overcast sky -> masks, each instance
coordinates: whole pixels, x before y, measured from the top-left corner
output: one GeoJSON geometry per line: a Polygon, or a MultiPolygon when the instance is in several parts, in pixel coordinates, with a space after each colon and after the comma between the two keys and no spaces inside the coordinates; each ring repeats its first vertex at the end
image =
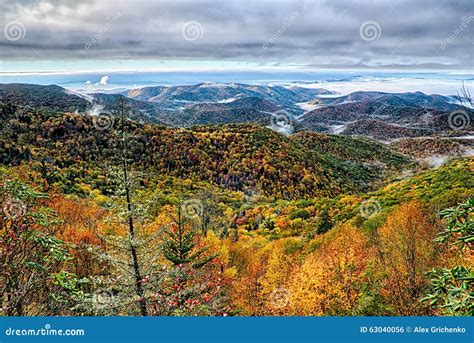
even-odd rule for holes
{"type": "Polygon", "coordinates": [[[244,1],[150,1],[75,0],[71,1],[15,0],[0,0],[0,22],[2,29],[0,40],[0,55],[4,71],[25,62],[33,69],[44,61],[55,60],[50,64],[59,70],[69,63],[79,60],[90,64],[98,60],[129,61],[165,61],[182,64],[208,63],[211,67],[215,61],[253,66],[273,66],[307,68],[368,68],[456,69],[469,70],[474,67],[474,1],[424,0],[365,1],[361,0],[343,1],[244,1]]]}

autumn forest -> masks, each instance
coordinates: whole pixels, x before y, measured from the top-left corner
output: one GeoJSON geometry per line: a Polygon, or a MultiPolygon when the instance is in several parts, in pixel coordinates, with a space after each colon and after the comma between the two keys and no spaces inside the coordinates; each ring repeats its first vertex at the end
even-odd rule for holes
{"type": "Polygon", "coordinates": [[[92,116],[70,111],[21,104],[11,99],[0,103],[0,205],[0,315],[7,316],[98,316],[121,315],[144,316],[241,316],[474,315],[473,274],[473,160],[468,157],[457,157],[437,169],[421,164],[410,155],[373,139],[303,131],[287,136],[259,124],[245,123],[175,128],[131,119],[131,103],[119,96],[108,116],[92,116]]]}

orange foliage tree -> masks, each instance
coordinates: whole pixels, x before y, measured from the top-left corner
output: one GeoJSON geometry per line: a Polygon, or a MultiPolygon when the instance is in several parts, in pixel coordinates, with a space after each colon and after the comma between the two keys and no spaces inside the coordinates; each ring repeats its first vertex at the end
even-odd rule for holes
{"type": "Polygon", "coordinates": [[[61,196],[57,196],[49,200],[49,205],[58,215],[61,219],[61,225],[57,226],[56,236],[69,243],[73,244],[77,247],[72,253],[74,258],[71,262],[74,266],[74,271],[79,278],[99,274],[104,267],[94,254],[89,251],[90,247],[94,246],[98,247],[104,245],[98,236],[105,233],[104,220],[107,214],[105,210],[100,209],[94,201],[82,199],[65,198],[61,196]]]}

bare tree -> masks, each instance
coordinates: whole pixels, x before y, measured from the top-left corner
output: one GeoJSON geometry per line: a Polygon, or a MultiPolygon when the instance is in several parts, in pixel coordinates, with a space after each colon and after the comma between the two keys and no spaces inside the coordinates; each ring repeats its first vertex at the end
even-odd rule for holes
{"type": "Polygon", "coordinates": [[[474,108],[474,100],[468,88],[466,88],[464,81],[462,81],[462,85],[460,91],[458,91],[457,98],[459,102],[464,109],[469,112],[474,108]]]}

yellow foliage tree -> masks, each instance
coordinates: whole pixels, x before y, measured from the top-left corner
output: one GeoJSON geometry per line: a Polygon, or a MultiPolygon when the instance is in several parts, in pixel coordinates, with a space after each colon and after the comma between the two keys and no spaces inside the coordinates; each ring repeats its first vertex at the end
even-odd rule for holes
{"type": "Polygon", "coordinates": [[[374,251],[368,247],[363,233],[358,229],[350,225],[344,225],[330,231],[322,237],[318,238],[319,242],[316,242],[317,250],[308,257],[299,269],[295,273],[289,284],[289,296],[288,315],[300,315],[304,316],[311,315],[346,315],[351,314],[362,294],[362,288],[368,278],[365,272],[374,251]]]}
{"type": "Polygon", "coordinates": [[[419,302],[420,297],[423,293],[429,281],[425,273],[436,265],[439,256],[433,243],[437,230],[423,210],[419,202],[413,201],[403,205],[389,216],[386,223],[379,231],[379,237],[377,245],[378,261],[382,274],[382,288],[381,293],[396,314],[401,315],[420,315],[429,313],[427,307],[419,302]]]}
{"type": "Polygon", "coordinates": [[[232,245],[231,258],[232,265],[236,266],[238,274],[233,285],[232,296],[234,304],[241,313],[245,315],[258,315],[263,313],[264,305],[264,300],[261,282],[261,278],[265,275],[268,256],[267,251],[264,251],[260,248],[267,242],[262,238],[249,238],[247,237],[232,245]]]}
{"type": "Polygon", "coordinates": [[[298,244],[301,239],[293,237],[277,240],[267,245],[264,250],[268,255],[268,259],[265,274],[260,278],[263,300],[265,298],[264,315],[285,315],[288,310],[289,301],[291,296],[288,290],[287,285],[291,277],[296,264],[295,261],[296,258],[294,252],[288,249],[291,245],[298,244]]]}

